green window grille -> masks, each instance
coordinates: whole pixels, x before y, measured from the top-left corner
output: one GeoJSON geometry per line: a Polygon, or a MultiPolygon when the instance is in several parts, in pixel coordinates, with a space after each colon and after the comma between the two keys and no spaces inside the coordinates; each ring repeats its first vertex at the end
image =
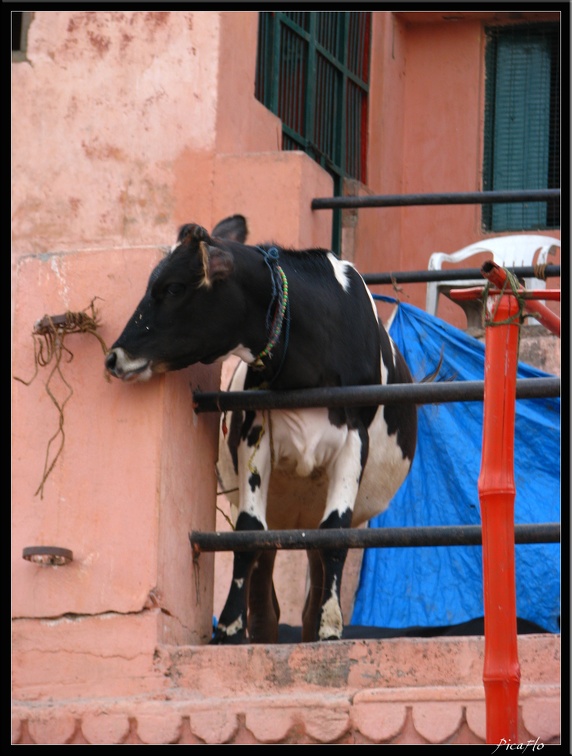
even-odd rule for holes
{"type": "MultiPolygon", "coordinates": [[[[487,28],[484,153],[483,184],[485,190],[515,190],[560,188],[560,63],[559,24],[558,23],[487,28]]],[[[483,207],[483,224],[486,231],[513,231],[558,228],[560,224],[560,205],[558,200],[548,202],[503,204],[483,207]]]]}
{"type": "MultiPolygon", "coordinates": [[[[343,180],[347,177],[366,183],[367,134],[371,17],[370,12],[260,12],[255,92],[256,97],[282,120],[282,150],[303,150],[333,176],[334,197],[343,193],[343,180]]],[[[341,211],[335,211],[331,247],[339,253],[341,241],[341,211]]]]}

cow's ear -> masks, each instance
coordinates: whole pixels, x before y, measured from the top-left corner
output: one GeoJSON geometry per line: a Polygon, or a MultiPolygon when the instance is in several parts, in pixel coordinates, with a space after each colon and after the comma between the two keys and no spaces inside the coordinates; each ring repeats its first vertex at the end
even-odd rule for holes
{"type": "Polygon", "coordinates": [[[248,234],[248,230],[246,220],[244,216],[238,214],[226,218],[219,222],[212,231],[212,236],[218,238],[226,240],[236,241],[241,243],[245,242],[248,234]]]}
{"type": "Polygon", "coordinates": [[[208,232],[201,225],[190,223],[180,227],[177,239],[179,243],[185,242],[189,243],[194,240],[201,241],[211,241],[208,232]]]}
{"type": "Polygon", "coordinates": [[[203,277],[199,285],[209,287],[216,281],[226,279],[231,273],[234,267],[233,255],[229,252],[201,241],[200,244],[203,266],[203,277]]]}

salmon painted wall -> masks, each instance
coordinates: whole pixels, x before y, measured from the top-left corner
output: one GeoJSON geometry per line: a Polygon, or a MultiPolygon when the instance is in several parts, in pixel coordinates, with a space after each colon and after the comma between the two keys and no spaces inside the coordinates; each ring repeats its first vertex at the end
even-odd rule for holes
{"type": "MultiPolygon", "coordinates": [[[[331,213],[311,214],[310,197],[332,194],[331,179],[305,154],[279,151],[280,121],[253,98],[258,13],[38,11],[29,28],[27,60],[12,64],[13,179],[12,270],[13,376],[28,380],[34,373],[33,323],[44,316],[84,310],[95,297],[103,341],[112,344],[142,295],[150,271],[174,240],[179,224],[193,220],[209,227],[226,214],[241,212],[247,216],[253,242],[274,238],[293,246],[329,243],[331,213]]],[[[220,368],[196,366],[134,387],[103,379],[103,348],[92,335],[68,335],[61,373],[74,391],[64,408],[65,447],[45,482],[43,497],[35,494],[41,480],[48,443],[57,430],[60,416],[45,387],[52,366],[40,369],[31,386],[13,380],[12,549],[13,617],[37,619],[22,630],[29,643],[31,632],[43,634],[45,644],[57,646],[62,616],[73,616],[88,661],[91,640],[102,624],[116,628],[118,645],[125,641],[124,614],[138,614],[134,631],[168,643],[205,643],[211,632],[214,555],[201,556],[200,575],[193,570],[187,533],[192,529],[211,530],[215,527],[215,475],[217,417],[192,413],[191,389],[218,389],[220,368]],[[22,560],[22,548],[37,545],[61,546],[73,550],[74,562],[62,567],[42,567],[22,560]]],[[[68,390],[57,372],[48,385],[61,403],[68,390]]],[[[22,623],[13,624],[16,659],[22,623]]],[[[58,436],[51,448],[50,463],[60,440],[58,436]]]]}
{"type": "MultiPolygon", "coordinates": [[[[453,19],[437,12],[374,13],[373,43],[371,68],[368,191],[373,194],[407,194],[481,191],[482,187],[483,122],[484,116],[484,23],[510,22],[510,13],[455,13],[453,19]]],[[[481,208],[475,205],[359,209],[355,238],[355,262],[362,272],[426,270],[431,253],[439,251],[450,253],[493,234],[482,231],[481,208]]],[[[438,315],[454,325],[465,329],[466,319],[460,307],[441,296],[438,315]]],[[[425,310],[426,284],[401,285],[400,298],[425,310]]],[[[531,20],[555,20],[555,14],[523,13],[518,17],[530,16],[531,20]]],[[[391,311],[390,305],[379,305],[380,314],[386,319],[391,311]]],[[[559,288],[559,279],[548,279],[547,288],[559,288]]],[[[560,238],[560,231],[538,231],[544,235],[560,238]]],[[[379,293],[392,294],[391,287],[384,286],[374,289],[379,293]]],[[[549,261],[560,264],[560,253],[549,261]]],[[[550,307],[559,313],[559,304],[550,307]]]]}
{"type": "MultiPolygon", "coordinates": [[[[149,272],[161,256],[160,246],[171,243],[175,233],[176,196],[172,173],[183,149],[214,151],[218,15],[154,13],[37,12],[29,29],[28,62],[13,64],[13,336],[14,374],[28,379],[34,372],[32,324],[44,315],[84,310],[94,297],[101,322],[100,335],[110,345],[142,294],[149,272]],[[188,120],[188,103],[203,100],[202,118],[188,120]]],[[[174,642],[205,641],[210,635],[210,620],[195,611],[197,603],[211,600],[206,590],[214,559],[204,559],[203,585],[179,577],[192,571],[186,529],[214,526],[214,514],[200,503],[214,498],[215,482],[202,472],[211,467],[216,453],[214,417],[196,418],[191,409],[189,383],[217,387],[217,372],[198,367],[134,388],[104,381],[102,348],[92,336],[72,335],[65,341],[74,361],[64,354],[61,372],[73,391],[64,411],[65,447],[45,484],[43,499],[36,495],[49,439],[58,429],[59,415],[45,388],[52,362],[29,387],[13,382],[13,613],[16,618],[77,616],[87,644],[105,616],[108,627],[125,613],[140,612],[157,637],[174,642]],[[73,550],[74,560],[69,566],[45,568],[21,560],[23,546],[59,545],[73,550]]],[[[49,386],[63,400],[67,389],[57,372],[49,386]]],[[[56,622],[37,630],[58,636],[56,622]]]]}
{"type": "MultiPolygon", "coordinates": [[[[170,11],[36,11],[29,29],[27,61],[12,63],[12,267],[13,375],[29,380],[35,371],[31,326],[44,315],[84,310],[95,297],[104,341],[111,345],[142,295],[149,272],[174,240],[178,225],[193,220],[210,228],[225,215],[240,212],[248,218],[251,242],[273,240],[293,247],[330,244],[331,211],[310,211],[311,198],[332,195],[332,179],[303,153],[281,151],[281,122],[253,97],[258,12],[170,11]]],[[[136,387],[104,381],[102,346],[90,335],[65,337],[74,359],[61,367],[74,392],[65,407],[63,452],[46,482],[43,498],[36,496],[49,440],[58,428],[58,411],[44,388],[49,373],[42,368],[32,385],[12,382],[12,598],[14,622],[14,649],[18,651],[20,634],[42,636],[43,648],[58,648],[58,623],[73,621],[88,665],[92,638],[104,621],[125,642],[126,613],[138,614],[137,632],[164,643],[204,643],[210,635],[214,558],[202,554],[200,580],[193,571],[187,531],[215,526],[216,417],[192,413],[189,387],[217,388],[220,374],[216,367],[187,369],[136,387]],[[22,560],[22,547],[47,544],[72,548],[75,560],[66,567],[42,568],[22,560]]],[[[359,193],[466,191],[479,189],[482,145],[482,32],[477,20],[427,24],[404,13],[375,12],[373,28],[368,183],[359,193]]],[[[344,252],[362,272],[425,269],[432,250],[451,251],[481,236],[476,208],[377,209],[344,212],[344,252]]],[[[424,308],[425,286],[406,286],[399,295],[424,308]]],[[[445,302],[443,314],[463,326],[461,310],[445,302]]],[[[65,386],[55,374],[53,387],[63,399],[65,386]]],[[[39,659],[29,657],[32,678],[39,659]]],[[[384,318],[392,308],[380,306],[384,318]]]]}

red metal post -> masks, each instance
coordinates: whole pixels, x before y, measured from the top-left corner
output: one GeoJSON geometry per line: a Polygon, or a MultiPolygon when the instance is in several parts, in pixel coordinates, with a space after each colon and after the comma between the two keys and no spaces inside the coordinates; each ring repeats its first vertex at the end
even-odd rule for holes
{"type": "MultiPolygon", "coordinates": [[[[551,311],[541,302],[525,299],[524,298],[523,303],[526,310],[534,315],[539,322],[552,332],[560,337],[560,318],[551,311]]],[[[502,288],[505,284],[507,277],[507,271],[492,261],[487,261],[482,266],[481,271],[483,276],[496,286],[502,288]]],[[[527,291],[520,284],[517,291],[524,293],[527,291]]]]}
{"type": "MultiPolygon", "coordinates": [[[[521,289],[522,295],[522,299],[525,310],[534,315],[539,322],[554,334],[560,337],[561,333],[561,325],[560,318],[541,302],[534,300],[539,299],[556,301],[560,301],[560,290],[531,290],[521,289]]],[[[481,297],[483,292],[483,287],[474,287],[463,289],[454,289],[450,290],[449,295],[454,301],[464,301],[477,299],[481,297]]],[[[499,290],[491,290],[489,294],[498,294],[499,290]]]]}
{"type": "Polygon", "coordinates": [[[486,735],[488,744],[517,743],[518,700],[520,680],[517,644],[514,544],[514,503],[515,495],[514,472],[514,437],[516,382],[518,354],[519,325],[518,318],[514,322],[499,324],[518,314],[519,306],[516,298],[509,293],[498,297],[488,297],[488,308],[494,319],[486,328],[485,345],[484,408],[482,461],[478,485],[482,523],[485,636],[485,655],[483,676],[486,708],[486,735]]]}
{"type": "MultiPolygon", "coordinates": [[[[561,289],[555,289],[544,290],[538,289],[526,289],[522,288],[520,291],[526,309],[528,300],[540,300],[561,301],[561,289]]],[[[456,301],[461,301],[474,300],[482,297],[483,293],[483,286],[458,289],[451,289],[448,294],[450,298],[456,301]]],[[[500,294],[502,290],[496,289],[491,289],[488,294],[500,294]]]]}

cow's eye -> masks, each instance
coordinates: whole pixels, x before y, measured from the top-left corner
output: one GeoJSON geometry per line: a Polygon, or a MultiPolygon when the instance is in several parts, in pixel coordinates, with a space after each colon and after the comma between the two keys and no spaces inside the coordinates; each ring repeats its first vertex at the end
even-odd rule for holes
{"type": "Polygon", "coordinates": [[[175,282],[167,285],[165,289],[165,294],[168,296],[177,296],[182,294],[185,290],[185,285],[181,283],[175,282]]]}

